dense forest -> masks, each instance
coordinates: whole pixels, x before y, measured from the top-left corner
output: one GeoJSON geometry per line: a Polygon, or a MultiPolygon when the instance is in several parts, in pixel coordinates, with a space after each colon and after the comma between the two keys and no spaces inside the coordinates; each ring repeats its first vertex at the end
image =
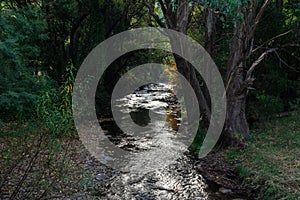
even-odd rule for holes
{"type": "MultiPolygon", "coordinates": [[[[235,1],[203,0],[47,0],[1,0],[0,5],[0,150],[0,199],[7,199],[270,199],[300,199],[300,194],[300,50],[300,2],[296,0],[241,0],[235,1]],[[166,70],[171,78],[175,79],[171,71],[176,71],[183,75],[194,90],[201,114],[197,122],[198,131],[189,149],[188,157],[177,163],[175,169],[161,172],[160,179],[151,173],[146,181],[145,175],[140,179],[110,168],[94,157],[80,141],[73,119],[72,94],[77,73],[85,59],[94,48],[107,39],[122,32],[145,27],[169,29],[188,36],[205,48],[217,67],[222,77],[225,91],[226,106],[225,121],[221,135],[213,151],[206,157],[200,159],[196,156],[200,149],[212,116],[212,103],[207,84],[192,64],[179,55],[159,49],[143,49],[130,52],[116,59],[105,71],[99,82],[95,96],[95,108],[101,127],[108,132],[113,143],[129,151],[141,151],[140,144],[122,132],[112,119],[111,98],[115,86],[122,76],[139,65],[147,63],[161,63],[167,66],[166,70]],[[162,182],[160,187],[150,180],[158,178],[162,182]],[[201,184],[190,183],[191,179],[201,180],[201,184]],[[185,167],[188,174],[193,177],[186,178],[185,167]],[[178,181],[176,188],[172,183],[178,181]],[[144,186],[148,182],[154,185],[144,186]],[[194,190],[202,190],[199,194],[194,190]]],[[[155,92],[163,96],[165,91],[171,98],[157,100],[169,105],[166,110],[171,132],[178,131],[180,117],[178,105],[176,98],[168,89],[161,89],[159,84],[140,88],[132,95],[155,92]]],[[[151,121],[148,117],[149,106],[144,99],[140,108],[129,113],[137,125],[143,126],[151,121]]],[[[171,48],[182,41],[169,39],[171,48]]],[[[147,79],[141,76],[131,78],[137,81],[147,79]]],[[[152,75],[147,72],[145,76],[152,75]]]]}

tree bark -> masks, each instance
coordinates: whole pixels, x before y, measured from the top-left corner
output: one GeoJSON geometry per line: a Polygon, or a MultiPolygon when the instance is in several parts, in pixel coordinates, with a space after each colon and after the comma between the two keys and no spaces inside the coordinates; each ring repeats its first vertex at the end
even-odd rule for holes
{"type": "Polygon", "coordinates": [[[212,56],[214,53],[214,42],[215,28],[215,17],[213,11],[209,9],[206,9],[204,14],[205,16],[205,29],[206,27],[205,36],[205,48],[208,53],[212,56]]]}
{"type": "Polygon", "coordinates": [[[246,137],[249,131],[249,127],[246,118],[245,110],[246,98],[246,90],[241,90],[243,82],[244,72],[244,67],[246,55],[245,55],[248,45],[246,29],[245,25],[241,22],[239,22],[235,30],[232,38],[230,44],[230,56],[228,61],[227,72],[226,92],[227,102],[227,108],[226,119],[224,129],[224,135],[225,133],[224,142],[227,144],[243,145],[245,137],[246,137]]]}
{"type": "MultiPolygon", "coordinates": [[[[210,111],[209,106],[207,103],[206,99],[196,75],[196,72],[193,66],[190,65],[185,59],[180,57],[175,54],[174,53],[174,57],[177,67],[178,71],[188,80],[194,90],[198,100],[201,117],[202,119],[206,119],[208,122],[210,119],[210,111]]],[[[169,27],[171,28],[182,33],[187,34],[188,26],[190,22],[191,18],[191,13],[193,9],[194,8],[189,5],[190,0],[180,0],[182,1],[178,1],[178,3],[176,13],[173,13],[173,17],[172,15],[167,17],[167,19],[173,19],[173,21],[169,22],[171,26],[169,27]],[[174,25],[175,23],[175,27],[171,27],[174,25]]],[[[180,42],[182,41],[171,40],[171,44],[173,47],[172,42],[177,41],[175,42],[180,42]]],[[[167,11],[167,13],[172,13],[169,11],[167,11]]],[[[166,6],[169,7],[171,6],[166,6]]]]}
{"type": "Polygon", "coordinates": [[[271,1],[272,0],[266,0],[256,15],[257,5],[256,0],[253,0],[245,5],[241,5],[238,9],[237,12],[244,15],[244,21],[238,21],[236,27],[234,30],[233,36],[230,43],[230,55],[227,66],[226,85],[227,108],[226,119],[224,127],[223,137],[225,144],[237,146],[245,146],[245,140],[249,133],[249,126],[246,117],[246,104],[247,90],[252,84],[254,80],[251,76],[253,70],[252,66],[247,73],[246,60],[249,58],[253,51],[253,43],[255,30],[265,10],[271,1]],[[243,11],[243,7],[247,6],[247,11],[243,11]]]}
{"type": "MultiPolygon", "coordinates": [[[[210,54],[211,57],[214,57],[215,51],[215,34],[216,30],[215,21],[215,16],[214,12],[210,9],[205,9],[204,13],[205,23],[205,47],[206,51],[210,54]]],[[[209,92],[207,87],[203,87],[202,90],[207,103],[209,108],[211,108],[211,101],[209,92]]],[[[211,70],[210,68],[206,68],[207,82],[205,83],[206,85],[211,84],[211,70]]]]}

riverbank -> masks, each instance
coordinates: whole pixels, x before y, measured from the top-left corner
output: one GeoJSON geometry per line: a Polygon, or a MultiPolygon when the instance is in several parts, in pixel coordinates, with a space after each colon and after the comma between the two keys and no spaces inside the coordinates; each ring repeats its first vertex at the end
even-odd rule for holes
{"type": "Polygon", "coordinates": [[[197,168],[204,178],[218,189],[214,191],[217,195],[225,191],[228,197],[235,196],[247,196],[247,199],[281,199],[300,200],[300,111],[289,112],[288,116],[280,116],[257,126],[251,130],[251,138],[248,142],[248,146],[244,149],[220,149],[211,153],[206,157],[198,161],[197,168]]]}
{"type": "Polygon", "coordinates": [[[248,200],[257,199],[260,192],[262,186],[258,184],[253,183],[249,184],[245,184],[245,179],[239,175],[239,171],[228,161],[228,156],[229,150],[222,150],[214,151],[204,158],[200,159],[197,163],[197,169],[200,174],[204,177],[206,181],[213,189],[211,192],[214,193],[215,197],[219,197],[222,199],[243,199],[248,200]]]}
{"type": "Polygon", "coordinates": [[[246,187],[256,186],[259,192],[257,197],[260,199],[285,199],[296,200],[300,199],[300,111],[296,111],[289,113],[289,116],[283,117],[279,116],[270,121],[260,125],[251,131],[252,138],[249,142],[248,147],[243,150],[228,150],[224,157],[226,163],[230,164],[243,180],[243,185],[246,187]]]}

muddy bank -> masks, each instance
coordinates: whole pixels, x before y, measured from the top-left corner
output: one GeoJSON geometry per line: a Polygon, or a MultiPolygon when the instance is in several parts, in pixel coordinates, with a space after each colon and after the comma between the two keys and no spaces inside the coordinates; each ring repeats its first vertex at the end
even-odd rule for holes
{"type": "Polygon", "coordinates": [[[212,193],[214,193],[216,198],[227,199],[233,198],[244,199],[257,199],[259,193],[263,186],[259,185],[244,184],[244,179],[240,177],[238,173],[233,166],[229,164],[226,158],[226,150],[216,151],[212,152],[204,158],[200,159],[197,159],[196,164],[196,168],[199,173],[203,176],[210,188],[212,193]]]}

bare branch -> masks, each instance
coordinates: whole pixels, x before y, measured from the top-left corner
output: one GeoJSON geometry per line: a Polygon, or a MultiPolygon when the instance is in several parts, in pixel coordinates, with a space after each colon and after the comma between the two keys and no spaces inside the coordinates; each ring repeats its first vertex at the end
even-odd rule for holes
{"type": "Polygon", "coordinates": [[[277,51],[275,51],[275,53],[280,62],[282,63],[289,68],[294,71],[298,73],[300,73],[300,71],[291,66],[282,59],[279,55],[277,51]]]}
{"type": "MultiPolygon", "coordinates": [[[[255,26],[259,23],[264,13],[268,6],[271,2],[271,0],[265,0],[264,4],[263,4],[258,13],[256,16],[255,21],[255,26]]],[[[254,28],[255,30],[255,27],[254,28]]]]}
{"type": "Polygon", "coordinates": [[[253,52],[254,42],[254,38],[252,38],[251,41],[249,53],[248,52],[247,58],[249,58],[253,52]]]}
{"type": "MultiPolygon", "coordinates": [[[[254,34],[256,30],[256,28],[260,21],[264,13],[268,6],[271,2],[273,0],[265,0],[264,4],[263,4],[255,18],[254,21],[253,26],[252,24],[249,32],[250,37],[248,38],[253,38],[254,36],[254,34]]],[[[250,4],[255,7],[256,5],[254,1],[253,3],[250,4]]],[[[254,9],[255,8],[250,9],[253,11],[254,9]]],[[[253,14],[255,12],[249,12],[253,14]]],[[[250,54],[252,53],[250,52],[249,52],[250,54]]]]}
{"type": "Polygon", "coordinates": [[[251,79],[252,74],[255,68],[268,54],[273,52],[279,49],[277,48],[273,48],[271,49],[270,49],[261,54],[259,58],[255,61],[252,64],[250,68],[247,72],[245,80],[246,82],[249,79],[251,79]]]}
{"type": "Polygon", "coordinates": [[[252,90],[255,88],[250,87],[253,83],[255,79],[256,78],[250,78],[246,80],[240,85],[240,87],[237,92],[237,95],[243,94],[241,93],[246,89],[252,89],[252,90]]]}
{"type": "Polygon", "coordinates": [[[275,36],[272,38],[268,40],[258,47],[251,51],[251,55],[253,53],[264,46],[264,45],[269,44],[275,40],[288,34],[295,30],[297,28],[292,28],[294,29],[290,29],[290,30],[275,36]]]}
{"type": "Polygon", "coordinates": [[[287,44],[280,46],[283,47],[300,47],[300,44],[296,44],[292,43],[291,44],[287,44]]]}
{"type": "Polygon", "coordinates": [[[19,181],[11,196],[10,195],[9,200],[12,200],[16,198],[16,196],[20,191],[21,187],[28,176],[29,173],[37,159],[39,154],[40,153],[42,149],[41,148],[42,143],[43,139],[42,141],[42,136],[40,136],[38,145],[38,149],[37,149],[32,157],[29,162],[24,174],[20,180],[19,181]]]}

